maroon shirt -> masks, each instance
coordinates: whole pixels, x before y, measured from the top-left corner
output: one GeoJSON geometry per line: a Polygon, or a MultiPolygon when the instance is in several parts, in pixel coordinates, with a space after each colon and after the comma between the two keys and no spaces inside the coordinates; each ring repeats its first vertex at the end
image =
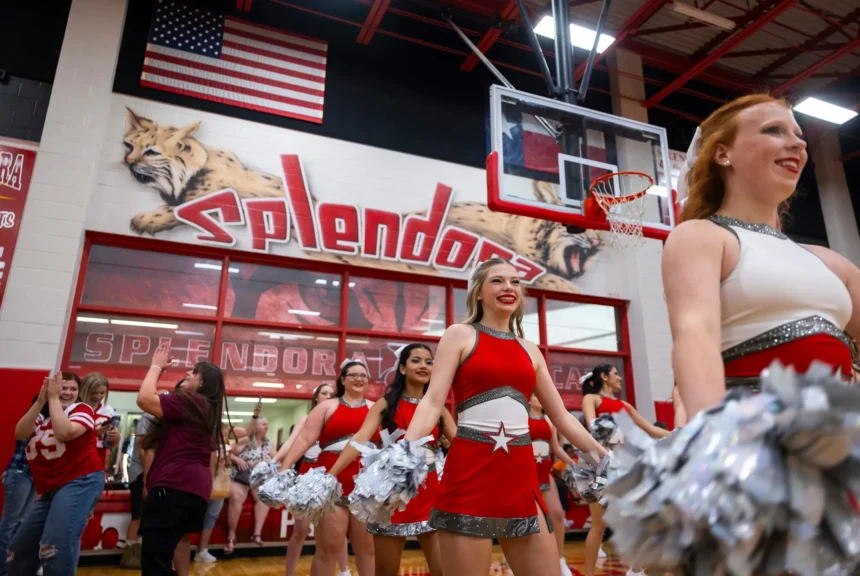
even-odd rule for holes
{"type": "MultiPolygon", "coordinates": [[[[147,477],[147,488],[149,492],[158,487],[168,488],[190,493],[199,496],[208,502],[212,491],[212,475],[210,466],[213,438],[186,418],[186,409],[177,393],[159,396],[164,417],[165,430],[147,477]]],[[[205,406],[206,400],[194,392],[193,397],[205,406]]]]}

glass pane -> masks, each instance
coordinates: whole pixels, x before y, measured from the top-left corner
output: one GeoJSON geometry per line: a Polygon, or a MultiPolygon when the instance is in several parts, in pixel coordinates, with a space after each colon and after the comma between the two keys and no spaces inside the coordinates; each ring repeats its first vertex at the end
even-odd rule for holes
{"type": "MultiPolygon", "coordinates": [[[[392,382],[397,368],[397,357],[395,353],[399,348],[414,341],[407,337],[394,339],[359,336],[348,336],[346,342],[346,358],[364,362],[368,369],[370,378],[370,385],[367,393],[367,397],[374,400],[382,396],[386,386],[392,382]]],[[[431,342],[421,341],[435,353],[437,342],[431,342]]]]}
{"type": "Polygon", "coordinates": [[[230,262],[227,299],[225,305],[225,315],[234,318],[265,320],[271,322],[319,326],[340,325],[340,275],[258,265],[254,264],[230,262]]]}
{"type": "MultiPolygon", "coordinates": [[[[581,410],[582,396],[579,379],[599,364],[610,364],[615,366],[623,380],[625,376],[623,359],[616,357],[609,357],[592,354],[581,354],[561,352],[550,352],[548,366],[550,374],[568,410],[581,410]]],[[[626,381],[621,396],[626,398],[626,381]]]]}
{"type": "Polygon", "coordinates": [[[546,299],[547,344],[551,346],[609,351],[619,351],[617,312],[615,307],[610,306],[546,299]]]}
{"type": "Polygon", "coordinates": [[[90,251],[81,304],[124,308],[134,310],[153,310],[210,316],[216,316],[222,261],[98,245],[92,245],[90,251]]]}
{"type": "MultiPolygon", "coordinates": [[[[523,325],[525,337],[528,340],[535,343],[540,343],[540,339],[538,309],[538,303],[537,298],[527,296],[525,299],[525,312],[523,320],[523,325]]],[[[454,289],[454,317],[456,322],[461,322],[468,317],[466,301],[467,290],[463,289],[454,289]]]]}
{"type": "Polygon", "coordinates": [[[88,313],[81,312],[77,317],[68,369],[82,376],[91,371],[100,371],[113,383],[139,386],[151,362],[152,355],[158,345],[163,341],[169,342],[176,364],[160,379],[165,388],[181,379],[187,370],[191,368],[199,361],[210,361],[215,325],[207,323],[88,313]]]}
{"type": "Polygon", "coordinates": [[[336,380],[339,361],[337,357],[338,335],[331,334],[268,329],[225,325],[222,329],[222,335],[220,367],[224,370],[227,388],[233,393],[244,390],[257,395],[262,391],[275,390],[310,398],[315,387],[323,383],[333,384],[336,380]]]}
{"type": "Polygon", "coordinates": [[[427,334],[436,334],[446,326],[445,286],[408,283],[404,282],[357,277],[350,277],[349,288],[348,327],[356,329],[427,334]]]}
{"type": "MultiPolygon", "coordinates": [[[[295,399],[264,397],[262,410],[260,414],[261,418],[266,418],[268,425],[266,436],[277,449],[287,439],[295,423],[303,416],[309,414],[313,402],[303,399],[295,399]]],[[[230,420],[234,426],[247,427],[250,423],[259,395],[227,395],[227,405],[230,416],[230,420]]],[[[225,415],[223,422],[229,421],[225,415]]]]}

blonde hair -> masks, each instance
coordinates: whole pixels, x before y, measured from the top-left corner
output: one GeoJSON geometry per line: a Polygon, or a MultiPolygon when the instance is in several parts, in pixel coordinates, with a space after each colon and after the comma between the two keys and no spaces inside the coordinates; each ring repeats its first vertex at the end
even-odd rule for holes
{"type": "MultiPolygon", "coordinates": [[[[505,264],[513,267],[512,263],[506,259],[498,257],[494,257],[480,263],[474,270],[470,279],[466,299],[468,317],[461,323],[466,324],[472,324],[480,322],[483,316],[483,307],[478,297],[490,268],[497,265],[505,264]]],[[[525,290],[523,287],[522,294],[516,309],[509,319],[509,330],[519,337],[524,339],[523,323],[525,290]]]]}
{"type": "Polygon", "coordinates": [[[102,386],[106,388],[105,396],[102,402],[103,406],[107,404],[109,389],[109,381],[101,372],[93,372],[86,375],[81,382],[79,393],[80,401],[89,404],[91,393],[96,389],[102,386]]]}
{"type": "MultiPolygon", "coordinates": [[[[775,103],[790,108],[785,100],[774,98],[766,94],[753,94],[738,98],[724,105],[710,115],[700,126],[701,138],[695,162],[687,175],[689,192],[681,213],[680,221],[707,218],[717,212],[721,206],[725,195],[725,186],[722,170],[714,159],[719,145],[729,146],[735,141],[738,131],[737,115],[744,110],[760,104],[775,103]]],[[[778,209],[778,227],[789,210],[790,198],[781,203],[778,209]]]]}

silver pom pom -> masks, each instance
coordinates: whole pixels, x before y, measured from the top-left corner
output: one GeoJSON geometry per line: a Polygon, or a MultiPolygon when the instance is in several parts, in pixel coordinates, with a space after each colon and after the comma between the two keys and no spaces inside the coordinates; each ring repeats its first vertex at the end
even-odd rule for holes
{"type": "Polygon", "coordinates": [[[286,494],[286,503],[292,514],[297,517],[307,518],[310,523],[316,525],[325,514],[334,511],[336,504],[341,500],[343,491],[341,486],[336,477],[327,473],[322,467],[312,469],[299,477],[286,494]]]}
{"type": "Polygon", "coordinates": [[[622,441],[622,436],[614,419],[612,414],[603,414],[592,421],[589,428],[592,436],[604,447],[613,447],[622,441]]]}
{"type": "Polygon", "coordinates": [[[732,390],[718,407],[699,413],[684,427],[658,442],[646,436],[626,414],[616,414],[616,421],[626,440],[615,450],[605,494],[608,501],[606,522],[613,530],[616,547],[627,562],[647,566],[653,570],[690,574],[772,575],[791,573],[803,576],[846,576],[857,574],[860,562],[860,390],[834,378],[829,368],[814,364],[805,375],[798,375],[776,363],[762,375],[762,393],[755,395],[742,390],[732,390]]]}
{"type": "Polygon", "coordinates": [[[585,503],[595,503],[600,502],[603,492],[608,482],[607,477],[608,469],[611,459],[610,455],[602,458],[595,452],[580,454],[579,461],[575,466],[566,468],[562,474],[562,478],[572,493],[577,494],[585,503]]]}
{"type": "Polygon", "coordinates": [[[274,461],[264,461],[257,464],[250,473],[249,480],[251,488],[258,488],[264,484],[267,480],[277,474],[279,471],[280,466],[274,461]]]}
{"type": "Polygon", "coordinates": [[[438,449],[435,454],[435,466],[437,474],[438,481],[441,482],[443,473],[446,456],[442,449],[438,449]]]}
{"type": "Polygon", "coordinates": [[[433,438],[429,436],[417,441],[400,440],[392,442],[402,434],[401,430],[395,436],[383,437],[383,447],[379,449],[368,446],[353,445],[363,453],[362,462],[363,468],[356,478],[355,487],[349,498],[350,509],[359,520],[379,524],[382,528],[390,525],[391,515],[397,510],[403,510],[408,502],[416,495],[420,487],[425,484],[429,468],[424,445],[433,438]]]}
{"type": "MultiPolygon", "coordinates": [[[[293,469],[289,469],[282,472],[276,470],[274,474],[269,475],[258,488],[258,496],[261,502],[271,507],[277,508],[284,504],[286,500],[288,491],[296,481],[296,474],[293,469]]],[[[256,470],[260,465],[254,469],[256,470]]]]}

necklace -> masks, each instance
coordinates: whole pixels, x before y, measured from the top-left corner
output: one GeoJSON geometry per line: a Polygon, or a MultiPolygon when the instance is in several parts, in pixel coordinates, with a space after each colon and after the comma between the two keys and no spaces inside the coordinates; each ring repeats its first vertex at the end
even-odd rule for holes
{"type": "Polygon", "coordinates": [[[475,323],[473,324],[476,329],[496,338],[508,340],[512,340],[516,339],[515,334],[505,331],[500,331],[486,326],[480,323],[475,323]]]}
{"type": "Polygon", "coordinates": [[[356,408],[364,406],[367,402],[363,399],[359,402],[355,404],[348,403],[342,396],[339,400],[341,404],[351,408],[356,408]]]}

